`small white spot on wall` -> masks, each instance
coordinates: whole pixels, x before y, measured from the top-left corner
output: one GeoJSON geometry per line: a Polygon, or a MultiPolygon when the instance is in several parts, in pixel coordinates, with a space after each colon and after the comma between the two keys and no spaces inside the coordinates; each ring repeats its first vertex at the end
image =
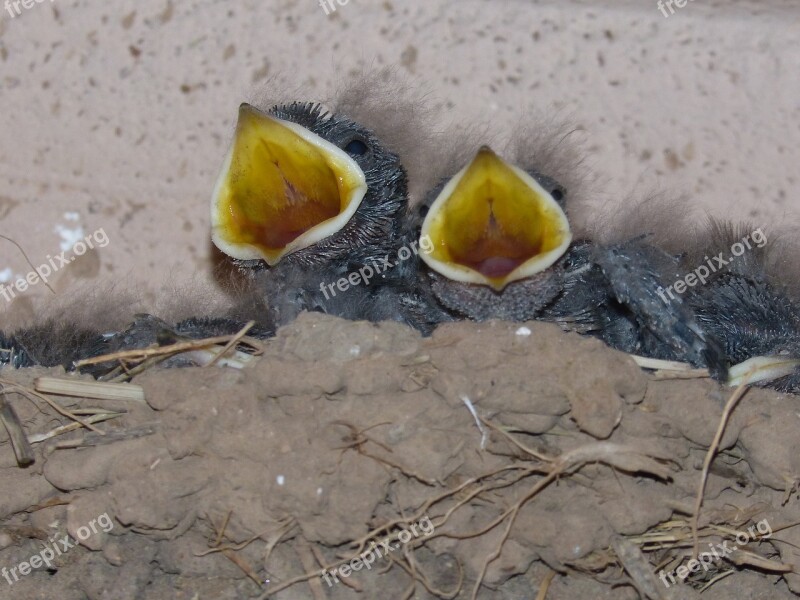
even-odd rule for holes
{"type": "Polygon", "coordinates": [[[63,251],[68,251],[79,241],[84,240],[84,231],[83,227],[79,225],[74,228],[70,228],[60,224],[56,224],[53,230],[61,236],[60,249],[63,251]]]}

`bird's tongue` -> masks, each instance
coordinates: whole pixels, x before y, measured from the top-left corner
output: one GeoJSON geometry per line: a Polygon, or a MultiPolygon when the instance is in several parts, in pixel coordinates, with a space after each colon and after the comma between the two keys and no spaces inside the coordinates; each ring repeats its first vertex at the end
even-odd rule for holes
{"type": "Polygon", "coordinates": [[[524,259],[520,259],[504,257],[491,257],[471,266],[476,270],[488,278],[499,278],[504,277],[524,262],[524,259]]]}
{"type": "Polygon", "coordinates": [[[495,216],[493,199],[489,199],[490,212],[488,222],[482,226],[483,236],[473,244],[469,251],[461,257],[465,264],[490,279],[499,279],[505,277],[531,257],[540,252],[540,244],[516,235],[510,234],[507,229],[495,216]]]}
{"type": "Polygon", "coordinates": [[[271,190],[271,194],[266,194],[262,202],[266,204],[277,201],[281,208],[278,214],[280,218],[274,218],[272,222],[261,225],[251,229],[259,241],[266,246],[272,248],[280,248],[286,246],[313,227],[329,219],[336,217],[339,212],[339,202],[333,190],[328,190],[328,195],[332,200],[326,199],[323,184],[316,184],[310,188],[313,192],[318,192],[318,197],[310,196],[305,192],[291,184],[285,173],[281,172],[280,175],[283,180],[283,188],[276,190],[271,190]],[[317,191],[323,189],[322,194],[317,191]]]}

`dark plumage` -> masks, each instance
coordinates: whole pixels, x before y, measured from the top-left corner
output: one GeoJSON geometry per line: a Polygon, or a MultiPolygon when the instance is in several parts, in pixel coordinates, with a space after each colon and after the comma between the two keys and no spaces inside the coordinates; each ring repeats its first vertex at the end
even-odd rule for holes
{"type": "MultiPolygon", "coordinates": [[[[747,224],[736,225],[712,220],[705,229],[702,244],[683,260],[684,273],[697,272],[698,268],[710,264],[717,269],[709,274],[705,284],[689,288],[686,301],[693,309],[701,326],[722,343],[724,352],[732,366],[757,357],[769,357],[769,363],[800,360],[800,304],[790,284],[793,270],[792,257],[796,255],[796,249],[785,239],[768,240],[766,234],[760,229],[747,224]],[[737,257],[731,252],[737,244],[744,248],[743,240],[747,240],[745,252],[737,257]],[[719,266],[710,257],[719,256],[729,264],[719,266]]],[[[778,390],[800,393],[800,370],[790,364],[781,367],[785,374],[779,376],[768,384],[778,390]]]]}
{"type": "Polygon", "coordinates": [[[0,334],[0,365],[8,364],[16,368],[28,367],[33,365],[71,367],[74,360],[103,353],[104,341],[97,331],[87,328],[78,328],[52,320],[48,320],[36,326],[22,329],[11,335],[0,334]]]}
{"type": "Polygon", "coordinates": [[[608,306],[609,314],[618,315],[619,323],[612,323],[611,336],[601,330],[600,335],[607,343],[619,344],[615,347],[646,356],[688,362],[697,366],[707,366],[716,379],[724,379],[727,375],[726,357],[720,342],[712,332],[702,327],[691,306],[679,298],[665,303],[659,293],[669,275],[678,271],[677,261],[662,250],[646,243],[645,239],[615,246],[594,248],[593,258],[603,271],[611,296],[608,306]],[[631,339],[620,345],[617,329],[621,324],[632,333],[631,339]]]}

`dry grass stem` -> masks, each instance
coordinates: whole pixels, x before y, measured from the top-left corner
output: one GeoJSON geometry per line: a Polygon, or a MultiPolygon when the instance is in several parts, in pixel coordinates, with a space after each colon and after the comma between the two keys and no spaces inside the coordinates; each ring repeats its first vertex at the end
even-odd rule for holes
{"type": "MultiPolygon", "coordinates": [[[[30,442],[18,417],[12,406],[6,402],[4,398],[0,395],[0,418],[8,433],[12,448],[16,457],[17,463],[20,467],[27,467],[35,462],[35,457],[30,442]]],[[[0,393],[6,393],[3,389],[0,393]]]]}
{"type": "Polygon", "coordinates": [[[34,382],[35,391],[60,395],[82,397],[101,400],[115,400],[132,401],[145,403],[144,391],[142,387],[134,384],[124,383],[114,383],[89,381],[45,376],[37,378],[34,382]]]}

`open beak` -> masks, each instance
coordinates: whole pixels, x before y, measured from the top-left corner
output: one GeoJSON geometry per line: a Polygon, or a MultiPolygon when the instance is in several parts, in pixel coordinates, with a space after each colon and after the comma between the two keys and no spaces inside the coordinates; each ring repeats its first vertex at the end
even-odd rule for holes
{"type": "Polygon", "coordinates": [[[565,253],[572,239],[566,215],[550,193],[525,171],[502,160],[485,145],[470,163],[450,180],[432,204],[422,226],[421,238],[429,237],[433,251],[419,254],[431,268],[452,280],[490,286],[498,292],[511,282],[529,277],[548,268],[565,253]]]}
{"type": "Polygon", "coordinates": [[[350,220],[365,196],[367,187],[364,173],[355,161],[342,150],[300,125],[272,117],[247,104],[241,104],[234,139],[214,189],[211,206],[212,239],[219,249],[232,257],[245,260],[263,259],[271,266],[276,264],[286,255],[311,245],[337,232],[350,220]]]}

